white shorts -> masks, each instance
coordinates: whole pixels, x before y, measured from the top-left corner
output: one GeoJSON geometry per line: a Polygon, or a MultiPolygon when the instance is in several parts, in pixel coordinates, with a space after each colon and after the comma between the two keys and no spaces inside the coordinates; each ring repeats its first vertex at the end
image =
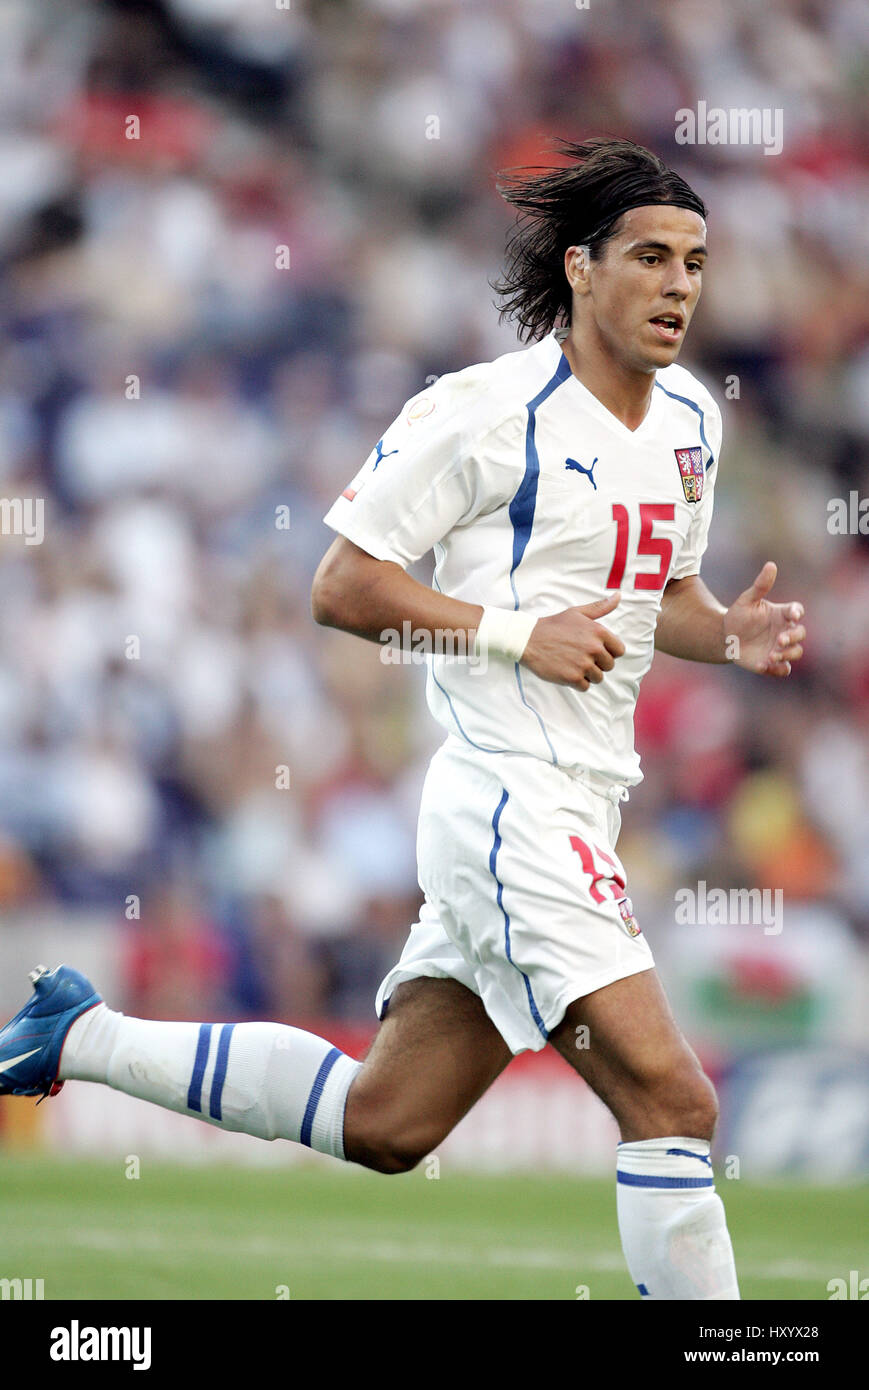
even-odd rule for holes
{"type": "Polygon", "coordinates": [[[635,919],[625,887],[625,872],[615,851],[621,821],[618,789],[594,790],[591,779],[524,755],[479,753],[452,734],[433,756],[422,793],[417,844],[419,880],[426,899],[399,960],[380,985],[376,1001],[377,1015],[383,1019],[392,992],[400,982],[420,977],[455,978],[480,997],[491,1020],[514,1053],[542,1048],[572,1001],[618,980],[654,967],[653,955],[635,919]]]}

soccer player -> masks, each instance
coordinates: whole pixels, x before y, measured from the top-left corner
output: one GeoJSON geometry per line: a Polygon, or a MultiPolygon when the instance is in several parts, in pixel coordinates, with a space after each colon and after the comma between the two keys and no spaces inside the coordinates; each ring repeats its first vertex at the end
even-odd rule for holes
{"type": "Polygon", "coordinates": [[[49,1095],[67,1079],[93,1080],[222,1126],[266,1138],[284,1137],[385,1173],[405,1172],[434,1150],[519,1051],[552,1045],[607,1104],[621,1130],[617,1161],[618,1221],[627,1264],[642,1298],[669,1300],[738,1299],[732,1250],[708,1155],[717,1113],[714,1089],[675,1023],[626,890],[626,873],[616,851],[621,803],[642,778],[633,744],[633,710],[655,648],[689,660],[736,663],[759,674],[784,678],[803,651],[802,606],[769,601],[776,571],[771,562],[728,608],[714,598],[700,577],[721,445],[721,414],[707,389],[676,361],[700,294],[706,251],[705,204],[651,152],[627,141],[563,143],[569,165],[508,176],[500,191],[520,212],[500,290],[504,308],[534,345],[441,379],[407,404],[325,519],[338,534],[314,578],[315,620],[374,641],[407,629],[430,640],[428,699],[447,735],[426,776],[419,821],[419,877],[426,899],[400,958],[376,996],[381,1026],[364,1063],[299,1029],[269,1023],[211,1024],[139,1021],[108,1009],[88,981],[67,966],[35,975],[33,999],[0,1034],[0,1091],[49,1095]],[[406,573],[432,547],[437,561],[432,589],[406,573]]]}

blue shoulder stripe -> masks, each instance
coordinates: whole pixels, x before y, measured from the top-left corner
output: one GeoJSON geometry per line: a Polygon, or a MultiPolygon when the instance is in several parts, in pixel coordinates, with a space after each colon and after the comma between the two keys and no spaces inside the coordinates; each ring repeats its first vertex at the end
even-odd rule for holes
{"type": "Polygon", "coordinates": [[[706,437],[704,425],[705,417],[702,408],[695,402],[690,399],[668,390],[656,380],[655,385],[671,398],[691,408],[699,417],[699,427],[701,441],[709,454],[709,459],[706,465],[706,472],[714,464],[715,459],[706,437]]]}
{"type": "MultiPolygon", "coordinates": [[[[536,411],[563,382],[570,378],[572,372],[567,358],[562,351],[558,367],[547,383],[526,406],[528,414],[525,443],[525,473],[509,507],[509,515],[513,528],[513,555],[509,578],[514,599],[514,609],[519,610],[520,602],[515,580],[515,572],[523,557],[532,531],[536,505],[540,466],[536,442],[536,411]]],[[[540,713],[531,704],[525,695],[518,663],[513,667],[521,701],[535,716],[550,752],[553,765],[558,766],[558,758],[540,713]]]]}
{"type": "Polygon", "coordinates": [[[571,374],[570,364],[563,352],[557,370],[539,393],[527,405],[528,417],[525,446],[525,474],[509,507],[509,516],[514,529],[513,558],[510,574],[516,608],[518,603],[513,576],[524,554],[532,529],[536,502],[539,473],[539,459],[535,442],[536,412],[539,407],[571,374]]]}

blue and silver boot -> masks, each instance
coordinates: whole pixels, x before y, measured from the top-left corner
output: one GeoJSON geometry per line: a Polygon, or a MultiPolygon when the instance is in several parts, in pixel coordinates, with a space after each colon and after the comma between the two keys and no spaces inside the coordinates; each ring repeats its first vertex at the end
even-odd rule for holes
{"type": "Polygon", "coordinates": [[[39,1096],[43,1099],[57,1094],[64,1083],[57,1080],[62,1048],[71,1026],[82,1014],[102,1002],[101,997],[82,974],[68,966],[62,965],[50,972],[41,965],[28,974],[34,986],[34,994],[27,1004],[0,1032],[0,1095],[39,1096]]]}

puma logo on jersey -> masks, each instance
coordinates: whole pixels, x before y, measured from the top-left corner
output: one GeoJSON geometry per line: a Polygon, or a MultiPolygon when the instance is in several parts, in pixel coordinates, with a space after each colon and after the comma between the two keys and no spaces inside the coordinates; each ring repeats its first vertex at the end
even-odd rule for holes
{"type": "Polygon", "coordinates": [[[377,454],[372,471],[376,471],[379,464],[385,457],[389,457],[398,452],[398,449],[393,450],[386,454],[383,453],[383,438],[380,439],[375,446],[377,454]]]}
{"type": "Polygon", "coordinates": [[[568,458],[565,463],[565,470],[573,469],[587,476],[594,490],[597,490],[593,475],[593,470],[598,460],[596,456],[589,468],[586,468],[572,458],[568,458]]]}

